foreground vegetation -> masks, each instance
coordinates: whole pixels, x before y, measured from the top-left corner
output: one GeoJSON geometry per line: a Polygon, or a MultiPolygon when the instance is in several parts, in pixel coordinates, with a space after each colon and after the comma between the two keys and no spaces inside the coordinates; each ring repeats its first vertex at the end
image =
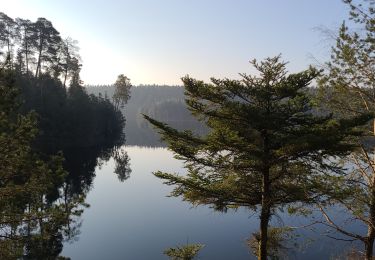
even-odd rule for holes
{"type": "Polygon", "coordinates": [[[331,164],[331,157],[347,155],[354,147],[353,143],[348,139],[363,133],[356,128],[366,123],[372,117],[366,114],[344,120],[335,119],[330,115],[317,116],[312,111],[311,101],[306,94],[306,88],[318,74],[316,70],[310,69],[297,74],[286,75],[285,66],[278,56],[259,63],[253,60],[253,65],[259,71],[260,77],[243,75],[243,81],[213,79],[213,84],[207,84],[187,77],[183,78],[187,97],[186,102],[192,113],[204,121],[211,130],[206,137],[197,136],[188,131],[180,132],[147,116],[144,117],[160,130],[164,139],[176,154],[176,158],[183,160],[188,171],[188,176],[182,176],[160,172],[154,173],[157,177],[165,179],[168,184],[177,186],[171,194],[175,196],[182,196],[191,203],[212,205],[215,209],[224,211],[229,208],[247,207],[252,210],[258,209],[260,213],[260,228],[257,254],[259,259],[267,259],[268,230],[271,217],[276,210],[298,202],[307,204],[314,202],[319,191],[320,182],[325,183],[321,173],[339,170],[331,164]]]}
{"type": "MultiPolygon", "coordinates": [[[[278,210],[287,208],[290,213],[307,212],[306,208],[317,208],[325,219],[319,222],[333,231],[363,243],[365,259],[372,259],[375,236],[375,172],[374,161],[375,109],[374,66],[375,34],[374,1],[365,1],[362,6],[348,0],[343,0],[350,8],[350,23],[362,29],[352,32],[346,23],[342,25],[325,72],[310,68],[299,73],[289,74],[280,56],[251,62],[258,71],[257,76],[242,74],[242,80],[213,79],[211,84],[187,77],[183,78],[188,109],[210,130],[207,136],[170,126],[158,119],[159,111],[155,108],[144,111],[146,119],[156,127],[178,159],[183,160],[188,171],[186,176],[156,171],[156,176],[175,187],[171,195],[180,196],[195,205],[209,205],[220,212],[243,207],[259,213],[259,229],[249,241],[250,248],[260,260],[280,257],[284,230],[271,225],[272,218],[278,210]],[[347,210],[351,218],[367,226],[366,234],[358,234],[339,224],[326,210],[333,204],[338,204],[347,210]],[[320,97],[312,97],[308,88],[313,81],[320,83],[320,97]]],[[[23,19],[13,19],[0,12],[0,46],[1,50],[0,89],[0,259],[56,259],[61,254],[63,241],[71,239],[78,233],[79,219],[85,206],[85,196],[91,185],[98,158],[108,159],[112,155],[116,162],[115,172],[122,181],[129,177],[128,158],[125,151],[117,149],[124,141],[123,129],[125,122],[121,110],[130,97],[131,80],[122,74],[117,78],[113,97],[88,95],[79,76],[81,67],[77,43],[69,38],[63,40],[50,21],[41,17],[35,22],[23,19]]],[[[203,246],[197,244],[167,249],[164,253],[174,259],[192,259],[203,246]]],[[[174,109],[176,103],[168,102],[163,109],[174,109]]]]}
{"type": "MultiPolygon", "coordinates": [[[[2,61],[0,65],[0,228],[0,259],[57,259],[62,250],[63,241],[73,239],[79,232],[80,223],[79,218],[86,206],[84,201],[91,184],[98,158],[107,159],[113,155],[116,161],[116,172],[120,180],[124,180],[129,176],[128,159],[126,152],[116,149],[125,142],[123,130],[125,121],[121,111],[108,99],[87,94],[80,79],[80,66],[76,43],[70,39],[62,40],[58,32],[47,19],[39,18],[35,23],[22,19],[14,20],[0,12],[0,45],[2,61]]],[[[119,92],[115,97],[118,103],[123,104],[128,96],[130,82],[126,81],[126,89],[119,80],[118,86],[119,92]]]]}
{"type": "Polygon", "coordinates": [[[212,79],[212,85],[187,77],[183,78],[187,105],[190,111],[210,128],[210,133],[205,136],[196,135],[189,131],[180,131],[146,115],[146,119],[160,132],[177,159],[183,160],[188,171],[187,176],[156,171],[155,176],[165,180],[166,184],[175,186],[171,196],[180,196],[195,205],[211,205],[217,210],[225,211],[229,208],[246,207],[259,213],[260,227],[255,239],[257,243],[256,255],[260,260],[273,256],[269,236],[270,220],[277,210],[290,206],[290,212],[304,211],[305,206],[319,208],[325,220],[318,222],[337,232],[349,237],[350,241],[359,240],[364,244],[364,259],[372,259],[375,236],[375,182],[373,137],[375,129],[371,132],[368,122],[374,116],[374,81],[375,77],[374,44],[375,21],[374,0],[358,5],[349,0],[344,0],[350,9],[350,21],[361,28],[357,31],[350,31],[344,22],[332,51],[332,59],[327,65],[326,74],[320,74],[317,70],[311,69],[295,74],[288,74],[285,70],[285,63],[281,62],[279,57],[269,58],[259,63],[252,61],[260,76],[242,75],[242,80],[212,79]],[[358,234],[338,224],[327,212],[327,207],[337,203],[345,207],[350,215],[367,226],[367,234],[358,234]],[[319,81],[321,91],[320,106],[307,95],[307,87],[313,79],[319,81]],[[355,167],[347,167],[351,162],[355,167]]]}

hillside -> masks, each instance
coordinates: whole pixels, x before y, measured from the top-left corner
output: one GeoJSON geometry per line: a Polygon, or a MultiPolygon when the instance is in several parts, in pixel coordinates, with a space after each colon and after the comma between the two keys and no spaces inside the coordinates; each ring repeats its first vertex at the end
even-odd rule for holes
{"type": "MultiPolygon", "coordinates": [[[[127,145],[157,146],[163,146],[158,135],[143,118],[141,114],[145,114],[164,122],[180,130],[185,129],[191,130],[199,134],[206,133],[206,128],[192,116],[186,107],[184,99],[184,89],[179,86],[168,86],[146,85],[142,85],[131,88],[131,97],[128,103],[123,109],[126,119],[125,133],[126,133],[127,145]]],[[[113,86],[86,86],[87,92],[90,94],[112,97],[114,90],[113,86]]]]}

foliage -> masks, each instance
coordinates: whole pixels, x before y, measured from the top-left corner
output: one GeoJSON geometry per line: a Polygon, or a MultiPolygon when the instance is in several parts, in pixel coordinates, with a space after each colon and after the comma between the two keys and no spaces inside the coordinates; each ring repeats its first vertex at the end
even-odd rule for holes
{"type": "MultiPolygon", "coordinates": [[[[146,114],[155,119],[164,122],[173,127],[179,130],[191,130],[198,134],[207,134],[207,128],[204,124],[193,117],[187,108],[184,98],[184,88],[180,86],[141,85],[131,88],[131,97],[124,109],[121,109],[126,118],[126,124],[125,129],[128,145],[157,146],[165,146],[165,143],[160,142],[160,137],[144,119],[141,114],[146,114]]],[[[87,93],[91,93],[99,97],[103,97],[107,95],[109,97],[113,96],[114,90],[113,85],[86,85],[87,93]]]]}
{"type": "Polygon", "coordinates": [[[123,108],[130,98],[130,89],[132,86],[130,82],[130,79],[122,74],[120,74],[114,84],[115,90],[112,98],[114,104],[117,109],[120,107],[123,108]]]}
{"type": "MultiPolygon", "coordinates": [[[[344,2],[350,9],[349,21],[344,21],[339,30],[335,45],[332,49],[331,60],[327,64],[327,72],[320,80],[321,97],[323,105],[343,118],[353,115],[368,113],[375,114],[375,58],[374,54],[375,46],[375,1],[357,1],[345,0],[344,2]]],[[[346,176],[332,176],[325,181],[325,185],[329,187],[338,187],[331,193],[326,191],[331,203],[338,203],[345,208],[350,215],[356,220],[367,226],[367,234],[360,234],[348,231],[347,227],[338,225],[335,221],[327,212],[323,205],[319,206],[325,218],[325,225],[347,236],[351,239],[362,241],[365,247],[365,259],[372,259],[375,236],[375,185],[374,154],[374,144],[375,124],[373,120],[365,128],[367,136],[357,141],[359,149],[348,157],[342,158],[343,164],[348,168],[346,176]]]]}
{"type": "Polygon", "coordinates": [[[54,28],[51,22],[44,18],[40,18],[35,22],[18,18],[14,20],[1,12],[0,19],[0,49],[5,49],[4,54],[8,58],[8,63],[14,74],[18,88],[20,89],[23,102],[21,109],[24,114],[34,110],[38,116],[40,133],[35,142],[35,146],[40,151],[47,154],[53,154],[60,150],[64,152],[72,147],[82,147],[105,146],[112,142],[112,146],[123,144],[124,140],[123,129],[125,121],[123,115],[112,104],[108,98],[97,97],[88,95],[82,85],[79,74],[81,68],[78,51],[77,42],[70,38],[62,39],[59,32],[54,28]],[[70,79],[70,87],[65,86],[70,79]],[[7,48],[9,42],[11,47],[7,48]]]}
{"type": "MultiPolygon", "coordinates": [[[[268,231],[268,235],[269,239],[267,247],[268,255],[272,260],[281,259],[288,257],[288,252],[294,248],[296,248],[297,243],[296,242],[295,236],[292,229],[287,227],[270,227],[268,231]]],[[[252,238],[248,240],[248,245],[254,255],[257,255],[260,241],[260,236],[259,232],[254,233],[252,238]]]]}
{"type": "Polygon", "coordinates": [[[177,246],[174,248],[169,248],[164,251],[164,254],[168,256],[170,259],[175,260],[191,260],[195,259],[200,250],[205,246],[202,244],[186,244],[188,245],[181,246],[177,246]]]}
{"type": "Polygon", "coordinates": [[[61,202],[51,203],[47,196],[63,183],[66,173],[63,167],[63,159],[61,155],[52,156],[47,160],[42,160],[32,149],[31,145],[37,133],[36,122],[36,117],[33,112],[22,116],[18,111],[19,104],[18,97],[18,90],[15,86],[13,73],[7,69],[1,69],[0,74],[0,177],[1,182],[0,187],[0,258],[5,259],[15,259],[23,255],[35,259],[56,256],[61,252],[64,229],[64,225],[73,218],[81,214],[77,208],[81,202],[74,200],[67,204],[61,202]]]}
{"type": "Polygon", "coordinates": [[[129,163],[130,159],[126,151],[122,148],[119,149],[114,152],[114,153],[113,157],[115,161],[115,169],[114,171],[120,181],[122,182],[126,180],[130,177],[131,169],[129,163]]]}
{"type": "Polygon", "coordinates": [[[49,74],[53,79],[62,78],[64,88],[68,79],[72,80],[74,76],[74,72],[80,66],[79,62],[80,58],[78,52],[77,42],[70,38],[62,39],[59,32],[56,30],[51,22],[45,18],[38,18],[35,22],[25,19],[18,18],[14,20],[5,14],[0,12],[0,50],[2,50],[4,60],[9,59],[16,70],[20,73],[32,77],[38,78],[45,74],[49,74]]]}
{"type": "MultiPolygon", "coordinates": [[[[73,239],[79,234],[80,218],[84,208],[88,206],[85,202],[85,197],[90,188],[98,158],[108,159],[114,150],[124,142],[124,117],[107,98],[96,97],[86,93],[79,76],[80,70],[79,57],[74,41],[70,39],[62,40],[58,32],[46,18],[40,18],[34,23],[19,18],[14,20],[0,12],[0,49],[6,62],[0,73],[0,259],[65,259],[58,255],[62,252],[63,241],[73,239]],[[65,86],[70,78],[70,87],[65,86]]],[[[118,175],[126,168],[128,161],[126,153],[121,152],[118,160],[122,163],[118,175]]],[[[131,168],[127,168],[127,177],[131,168]]]]}
{"type": "Polygon", "coordinates": [[[320,79],[320,84],[322,92],[329,101],[327,104],[331,108],[341,112],[345,111],[345,114],[355,114],[370,111],[374,111],[375,98],[374,93],[375,89],[373,84],[375,73],[375,60],[374,51],[375,47],[374,38],[375,29],[374,22],[374,11],[373,7],[375,2],[373,0],[364,2],[368,5],[367,7],[360,5],[354,5],[356,1],[346,0],[345,3],[351,8],[350,19],[353,27],[360,27],[357,31],[350,30],[346,22],[341,25],[336,41],[336,45],[332,47],[331,61],[327,63],[328,73],[320,79]]]}
{"type": "Polygon", "coordinates": [[[280,61],[280,56],[257,63],[254,59],[252,63],[259,72],[259,77],[242,74],[243,80],[213,79],[211,85],[187,77],[183,78],[186,91],[186,103],[193,114],[208,125],[211,131],[207,136],[202,137],[195,135],[190,131],[179,131],[147,116],[144,117],[159,130],[171,150],[175,152],[177,159],[185,160],[185,166],[188,170],[187,176],[160,172],[154,173],[158,177],[164,179],[168,185],[176,185],[171,195],[179,196],[196,205],[202,204],[211,205],[217,210],[225,211],[229,208],[245,207],[260,211],[260,234],[261,238],[259,259],[267,259],[267,229],[271,216],[276,209],[297,201],[311,202],[316,188],[314,178],[321,176],[321,172],[330,168],[329,162],[333,155],[346,154],[354,146],[346,140],[349,136],[362,134],[354,128],[365,123],[370,117],[366,115],[348,120],[337,120],[328,115],[317,116],[313,112],[311,102],[305,91],[310,82],[318,76],[319,72],[312,68],[296,74],[287,74],[284,63],[280,61]]]}

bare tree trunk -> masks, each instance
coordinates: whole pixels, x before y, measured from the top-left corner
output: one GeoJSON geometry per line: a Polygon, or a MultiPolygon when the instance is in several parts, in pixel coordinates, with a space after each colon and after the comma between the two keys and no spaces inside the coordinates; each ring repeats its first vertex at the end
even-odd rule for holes
{"type": "Polygon", "coordinates": [[[41,59],[41,51],[40,49],[39,53],[37,65],[35,76],[36,79],[38,76],[39,73],[40,75],[39,69],[40,71],[41,59]]]}
{"type": "Polygon", "coordinates": [[[25,48],[25,55],[26,69],[26,73],[27,77],[29,73],[28,58],[28,50],[29,52],[28,47],[27,39],[26,36],[27,38],[26,29],[24,34],[25,48]]]}
{"type": "Polygon", "coordinates": [[[65,71],[64,81],[63,84],[64,88],[66,88],[66,84],[68,71],[68,68],[66,68],[65,71]]]}
{"type": "Polygon", "coordinates": [[[39,48],[39,52],[37,66],[36,70],[35,77],[38,77],[39,73],[40,75],[41,60],[43,45],[42,38],[40,41],[39,48]]]}

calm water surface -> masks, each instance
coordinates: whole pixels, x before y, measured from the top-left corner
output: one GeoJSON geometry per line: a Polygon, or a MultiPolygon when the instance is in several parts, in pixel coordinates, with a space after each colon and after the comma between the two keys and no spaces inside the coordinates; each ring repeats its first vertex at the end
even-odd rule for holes
{"type": "MultiPolygon", "coordinates": [[[[152,171],[161,170],[171,172],[183,172],[182,163],[174,159],[169,151],[164,148],[152,148],[130,146],[125,147],[130,157],[131,177],[124,182],[120,182],[114,172],[114,163],[112,159],[100,167],[96,167],[96,176],[91,190],[88,194],[86,202],[91,205],[83,212],[82,219],[81,234],[73,241],[65,243],[62,255],[76,259],[129,259],[133,260],[168,259],[162,252],[166,248],[185,243],[202,243],[207,246],[201,251],[199,259],[254,259],[246,245],[246,240],[252,233],[258,229],[258,218],[256,214],[246,210],[240,210],[236,212],[220,213],[203,206],[193,208],[189,203],[182,202],[180,198],[172,198],[166,197],[171,189],[160,180],[152,175],[152,171]]],[[[341,251],[342,247],[349,248],[350,244],[342,243],[320,236],[318,231],[298,230],[299,243],[303,248],[291,251],[289,259],[327,259],[341,251]]],[[[291,218],[284,214],[280,214],[280,218],[274,217],[273,223],[297,226],[307,224],[308,220],[296,217],[291,218]]]]}

